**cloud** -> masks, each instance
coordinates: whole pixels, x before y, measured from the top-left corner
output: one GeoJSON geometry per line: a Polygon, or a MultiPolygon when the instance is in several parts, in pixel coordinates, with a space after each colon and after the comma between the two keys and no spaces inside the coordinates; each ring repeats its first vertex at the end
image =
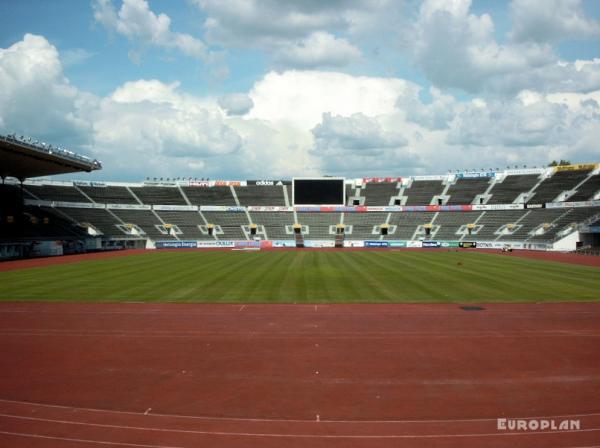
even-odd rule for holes
{"type": "Polygon", "coordinates": [[[296,42],[287,42],[277,49],[274,55],[275,61],[284,66],[302,68],[331,67],[342,67],[360,58],[361,54],[360,50],[343,38],[338,38],[326,32],[319,31],[311,34],[306,38],[296,42]]]}
{"type": "Polygon", "coordinates": [[[249,112],[252,108],[254,104],[251,98],[247,94],[241,93],[235,93],[231,94],[225,95],[218,99],[218,103],[221,108],[226,111],[227,115],[244,115],[249,112]]]}
{"type": "Polygon", "coordinates": [[[498,43],[494,36],[494,23],[488,14],[477,15],[470,12],[470,0],[458,0],[451,2],[440,0],[428,0],[422,3],[417,19],[410,32],[414,39],[406,40],[405,45],[416,63],[438,88],[458,88],[471,93],[486,92],[496,94],[513,95],[524,89],[534,89],[546,92],[567,90],[584,92],[600,89],[600,64],[594,61],[569,62],[560,60],[550,44],[533,41],[515,41],[505,44],[498,43]]]}
{"type": "Polygon", "coordinates": [[[147,0],[123,0],[121,8],[117,11],[111,0],[94,0],[93,4],[95,20],[103,25],[107,30],[121,34],[140,47],[129,54],[134,61],[139,57],[139,52],[145,48],[152,46],[169,50],[176,49],[188,56],[204,59],[208,56],[207,48],[201,40],[187,34],[171,31],[171,18],[164,13],[156,14],[150,10],[147,0]]]}
{"type": "Polygon", "coordinates": [[[285,2],[274,0],[242,0],[225,2],[218,0],[193,0],[207,16],[204,26],[207,41],[232,48],[250,48],[266,51],[277,65],[287,68],[341,67],[357,61],[362,54],[356,45],[351,42],[350,38],[368,29],[372,30],[377,17],[391,4],[388,0],[345,0],[285,2]]]}
{"type": "Polygon", "coordinates": [[[565,39],[596,37],[600,34],[600,23],[586,16],[580,0],[513,0],[510,6],[510,15],[513,23],[513,27],[510,34],[513,40],[517,42],[554,42],[565,39]]]}
{"type": "Polygon", "coordinates": [[[311,130],[315,138],[315,150],[319,153],[335,154],[342,156],[348,153],[356,153],[376,155],[382,155],[384,149],[404,147],[408,142],[402,135],[384,130],[375,118],[366,116],[361,113],[354,114],[349,117],[334,116],[330,113],[323,113],[322,122],[311,130]]]}
{"type": "Polygon", "coordinates": [[[397,98],[409,89],[414,88],[414,84],[395,78],[387,78],[356,76],[335,72],[290,70],[281,73],[269,72],[253,86],[249,94],[254,103],[254,107],[250,113],[250,117],[275,123],[285,123],[301,129],[310,130],[321,122],[322,114],[326,112],[336,115],[347,116],[357,113],[362,113],[367,116],[374,116],[394,112],[397,98]]]}
{"type": "Polygon", "coordinates": [[[22,40],[5,49],[0,49],[0,124],[4,132],[13,132],[42,137],[56,144],[72,143],[83,144],[87,141],[92,124],[84,117],[84,111],[95,102],[93,95],[85,94],[70,84],[63,74],[61,61],[57,49],[41,36],[26,34],[22,40]]]}
{"type": "Polygon", "coordinates": [[[73,48],[62,52],[60,57],[63,67],[69,67],[82,64],[94,56],[96,54],[81,48],[73,48]]]}

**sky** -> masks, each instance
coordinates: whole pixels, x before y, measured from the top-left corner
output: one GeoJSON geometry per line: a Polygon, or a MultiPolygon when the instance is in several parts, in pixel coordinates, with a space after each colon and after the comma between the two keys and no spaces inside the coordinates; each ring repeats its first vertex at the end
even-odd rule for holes
{"type": "Polygon", "coordinates": [[[554,159],[567,159],[574,163],[600,161],[600,2],[593,0],[296,0],[1,0],[0,5],[0,133],[25,135],[102,160],[103,171],[87,175],[81,173],[70,178],[139,181],[149,177],[232,179],[287,179],[299,176],[332,175],[349,177],[443,174],[451,170],[544,166],[554,159]]]}

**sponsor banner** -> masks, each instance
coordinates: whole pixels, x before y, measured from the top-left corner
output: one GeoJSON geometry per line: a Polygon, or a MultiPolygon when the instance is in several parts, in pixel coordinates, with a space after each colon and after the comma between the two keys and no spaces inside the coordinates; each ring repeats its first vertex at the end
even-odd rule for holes
{"type": "Polygon", "coordinates": [[[304,242],[304,246],[308,248],[318,248],[331,247],[335,247],[335,241],[329,240],[308,240],[304,242]]]}
{"type": "Polygon", "coordinates": [[[410,248],[418,248],[422,247],[422,241],[412,240],[411,241],[407,241],[407,247],[410,248]]]}
{"type": "Polygon", "coordinates": [[[199,210],[202,211],[218,211],[216,212],[223,211],[228,211],[228,208],[230,207],[224,206],[199,206],[199,210]]]}
{"type": "Polygon", "coordinates": [[[262,240],[258,243],[260,244],[260,248],[263,248],[268,249],[273,247],[273,242],[269,240],[262,240]]]}
{"type": "Polygon", "coordinates": [[[425,175],[421,176],[411,176],[412,181],[430,181],[437,180],[441,181],[445,179],[447,177],[444,175],[425,175]]]}
{"type": "Polygon", "coordinates": [[[593,163],[591,164],[578,164],[568,165],[558,166],[554,167],[554,171],[557,172],[563,171],[580,170],[593,170],[597,168],[599,164],[595,164],[593,163]]]}
{"type": "Polygon", "coordinates": [[[385,247],[389,247],[389,241],[364,241],[364,247],[378,247],[382,248],[385,247]]]}
{"type": "Polygon", "coordinates": [[[407,241],[389,241],[389,247],[400,248],[406,248],[407,246],[407,241]]]}
{"type": "Polygon", "coordinates": [[[198,248],[198,241],[155,241],[155,249],[165,249],[170,248],[168,249],[187,248],[198,248]]]}
{"type": "Polygon", "coordinates": [[[248,211],[259,212],[293,212],[294,208],[293,207],[277,206],[249,206],[247,207],[248,211]]]}
{"type": "Polygon", "coordinates": [[[92,187],[107,187],[107,184],[103,182],[101,182],[91,181],[90,183],[92,187]]]}
{"type": "Polygon", "coordinates": [[[58,256],[63,255],[63,246],[62,241],[37,241],[33,243],[31,250],[30,255],[35,256],[58,256]]]}
{"type": "Polygon", "coordinates": [[[505,246],[509,246],[514,249],[523,249],[523,243],[508,241],[476,241],[476,247],[482,249],[501,249],[505,246]]]}
{"type": "Polygon", "coordinates": [[[487,178],[495,177],[496,173],[492,171],[488,171],[490,172],[473,172],[461,173],[457,173],[456,176],[457,179],[468,178],[476,178],[489,177],[487,178]]]}
{"type": "Polygon", "coordinates": [[[370,177],[368,178],[362,178],[362,182],[363,184],[374,183],[393,183],[402,182],[402,178],[400,177],[370,177]]]}
{"type": "Polygon", "coordinates": [[[320,212],[322,208],[318,207],[312,207],[300,206],[296,206],[292,208],[295,210],[293,211],[300,212],[320,212]]]}
{"type": "Polygon", "coordinates": [[[351,247],[349,248],[356,247],[364,247],[364,241],[356,240],[345,240],[344,243],[344,247],[351,247]]]}
{"type": "Polygon", "coordinates": [[[582,226],[580,230],[581,233],[600,233],[600,226],[582,226]]]}
{"type": "Polygon", "coordinates": [[[217,241],[197,241],[197,247],[200,248],[233,248],[234,246],[234,241],[230,241],[221,240],[217,241]]]}
{"type": "Polygon", "coordinates": [[[441,242],[437,241],[422,241],[422,246],[420,247],[427,248],[437,248],[441,247],[441,242]]]}
{"type": "Polygon", "coordinates": [[[239,241],[233,241],[234,247],[237,248],[259,248],[261,244],[260,241],[252,241],[243,240],[239,241]]]}
{"type": "Polygon", "coordinates": [[[544,208],[544,204],[526,204],[526,208],[529,209],[539,209],[544,208]]]}
{"type": "Polygon", "coordinates": [[[481,205],[472,205],[472,210],[476,211],[483,210],[516,210],[525,208],[525,204],[491,204],[487,205],[483,204],[481,205]]]}
{"type": "Polygon", "coordinates": [[[108,204],[107,203],[106,208],[111,209],[120,209],[139,210],[151,210],[151,205],[129,204],[108,204]]]}
{"type": "Polygon", "coordinates": [[[214,186],[246,186],[246,181],[235,181],[221,180],[217,180],[215,181],[214,182],[214,186]]]}
{"type": "Polygon", "coordinates": [[[74,202],[52,201],[53,207],[70,208],[74,208],[95,209],[102,209],[106,208],[105,204],[89,203],[74,202]]]}
{"type": "Polygon", "coordinates": [[[177,183],[174,181],[144,181],[143,184],[145,186],[152,186],[171,187],[176,187],[177,183]]]}
{"type": "Polygon", "coordinates": [[[569,202],[549,203],[545,204],[547,208],[571,208],[592,207],[596,207],[600,206],[600,200],[594,200],[590,201],[569,202]]]}
{"type": "Polygon", "coordinates": [[[163,211],[198,211],[198,206],[178,205],[155,205],[151,207],[154,209],[152,210],[163,211]]]}
{"type": "Polygon", "coordinates": [[[212,186],[210,181],[189,181],[189,187],[208,187],[212,186]]]}
{"type": "Polygon", "coordinates": [[[296,247],[295,241],[291,240],[276,240],[272,242],[273,247],[278,248],[292,247],[296,247]]]}
{"type": "Polygon", "coordinates": [[[540,174],[544,172],[546,168],[530,168],[528,169],[511,169],[505,170],[505,173],[510,176],[511,175],[523,175],[536,174],[540,174]]]}
{"type": "Polygon", "coordinates": [[[275,186],[288,185],[292,185],[292,181],[287,180],[247,180],[246,183],[247,185],[266,186],[275,186]]]}
{"type": "Polygon", "coordinates": [[[82,186],[86,187],[91,186],[91,183],[88,181],[73,181],[73,185],[76,186],[82,186]]]}
{"type": "Polygon", "coordinates": [[[53,202],[52,201],[40,200],[30,199],[24,198],[24,203],[25,205],[38,206],[52,207],[53,206],[53,202]]]}
{"type": "Polygon", "coordinates": [[[458,241],[444,241],[442,242],[441,243],[441,247],[446,248],[453,248],[460,247],[458,241]]]}
{"type": "Polygon", "coordinates": [[[229,206],[231,207],[226,207],[226,211],[231,212],[244,212],[246,211],[246,207],[240,206],[229,206]]]}
{"type": "Polygon", "coordinates": [[[464,248],[475,248],[477,247],[477,243],[475,242],[463,241],[465,242],[459,242],[459,247],[464,248]]]}
{"type": "Polygon", "coordinates": [[[387,207],[379,206],[366,206],[366,211],[369,212],[385,212],[387,207]]]}

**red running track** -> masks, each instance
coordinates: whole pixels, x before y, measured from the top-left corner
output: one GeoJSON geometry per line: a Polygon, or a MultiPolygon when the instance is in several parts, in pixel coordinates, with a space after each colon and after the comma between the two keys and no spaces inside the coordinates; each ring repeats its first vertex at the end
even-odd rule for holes
{"type": "Polygon", "coordinates": [[[456,305],[252,305],[0,303],[0,351],[3,363],[0,379],[0,447],[218,447],[474,447],[534,447],[555,448],[600,446],[600,304],[490,304],[482,311],[464,311],[456,305]],[[580,431],[498,431],[497,417],[571,419],[580,421],[580,431]]]}

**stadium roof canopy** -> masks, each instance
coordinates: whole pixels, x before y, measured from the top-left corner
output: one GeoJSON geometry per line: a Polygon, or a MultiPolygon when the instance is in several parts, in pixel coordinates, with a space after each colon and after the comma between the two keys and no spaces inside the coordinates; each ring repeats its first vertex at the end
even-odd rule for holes
{"type": "Polygon", "coordinates": [[[79,155],[65,149],[19,137],[12,135],[4,136],[0,134],[0,177],[14,177],[21,180],[28,178],[78,172],[98,170],[103,167],[100,162],[84,156],[79,155]]]}

